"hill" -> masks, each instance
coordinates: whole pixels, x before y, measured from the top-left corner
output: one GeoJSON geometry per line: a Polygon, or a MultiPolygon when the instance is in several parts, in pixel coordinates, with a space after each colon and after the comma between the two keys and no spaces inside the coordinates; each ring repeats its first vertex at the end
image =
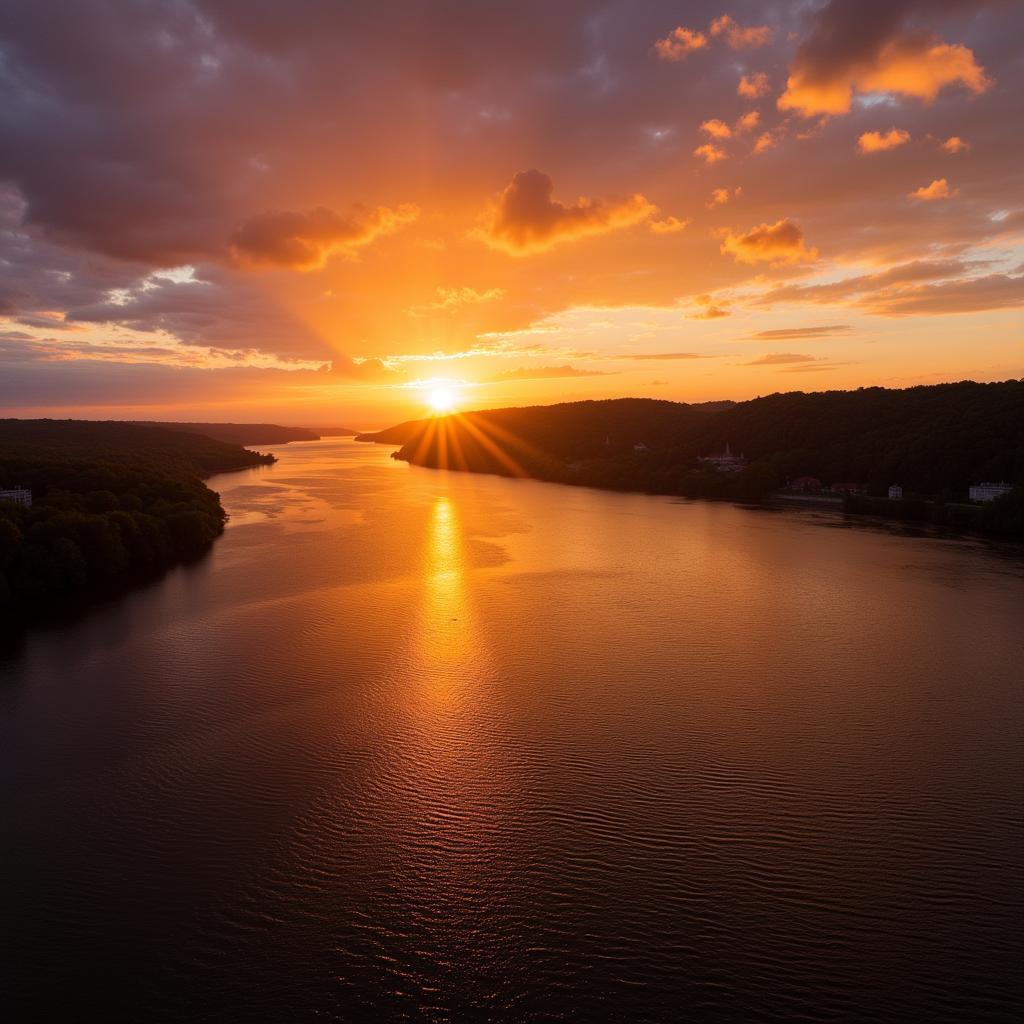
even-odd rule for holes
{"type": "Polygon", "coordinates": [[[142,421],[129,421],[134,425],[151,427],[182,432],[198,433],[217,440],[239,445],[272,445],[288,443],[294,441],[318,440],[322,434],[307,428],[282,426],[274,424],[254,424],[142,421]]]}
{"type": "MultiPolygon", "coordinates": [[[[0,490],[19,487],[32,491],[31,507],[0,500],[0,608],[13,609],[21,622],[39,616],[56,605],[81,603],[151,578],[172,566],[201,555],[222,531],[226,517],[218,496],[201,481],[210,474],[274,462],[274,458],[195,433],[119,422],[34,420],[0,420],[0,490]]],[[[8,613],[2,622],[8,627],[15,617],[8,613]]]]}
{"type": "Polygon", "coordinates": [[[504,474],[617,489],[746,500],[762,498],[802,475],[826,483],[855,482],[870,495],[884,496],[890,483],[900,483],[908,494],[947,503],[965,501],[969,484],[983,480],[1002,480],[1024,487],[1024,380],[988,384],[968,382],[901,389],[866,388],[848,392],[786,393],[723,406],[704,407],[646,399],[627,399],[484,411],[406,423],[365,439],[402,444],[395,457],[419,465],[504,474]],[[721,473],[700,458],[722,451],[727,444],[748,461],[741,473],[721,473]]]}

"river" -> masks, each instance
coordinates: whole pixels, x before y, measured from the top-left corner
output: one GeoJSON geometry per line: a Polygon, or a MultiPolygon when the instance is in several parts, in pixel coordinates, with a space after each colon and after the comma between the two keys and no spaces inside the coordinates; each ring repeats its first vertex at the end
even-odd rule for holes
{"type": "Polygon", "coordinates": [[[279,446],[276,465],[213,478],[232,519],[209,557],[69,624],[34,631],[0,667],[0,759],[4,772],[5,1002],[16,1021],[503,1021],[1012,1020],[1022,1011],[1024,556],[975,542],[908,536],[824,512],[777,512],[416,468],[389,459],[389,448],[333,440],[279,446]]]}

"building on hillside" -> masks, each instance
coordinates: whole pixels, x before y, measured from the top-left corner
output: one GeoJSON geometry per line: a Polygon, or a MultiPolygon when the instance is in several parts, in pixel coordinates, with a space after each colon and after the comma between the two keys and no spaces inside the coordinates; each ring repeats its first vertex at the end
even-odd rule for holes
{"type": "Polygon", "coordinates": [[[819,479],[812,476],[800,476],[790,481],[790,489],[794,491],[806,493],[815,493],[822,491],[822,483],[819,479]]]}
{"type": "Polygon", "coordinates": [[[866,493],[866,488],[862,484],[846,482],[840,483],[833,483],[830,488],[831,492],[839,494],[843,494],[858,495],[866,493]]]}
{"type": "Polygon", "coordinates": [[[747,466],[747,459],[742,455],[736,455],[731,452],[730,446],[727,441],[723,452],[705,457],[700,457],[699,461],[705,465],[709,465],[721,472],[738,472],[747,466]]]}
{"type": "Polygon", "coordinates": [[[903,500],[903,490],[902,485],[894,484],[889,486],[888,491],[888,498],[891,500],[903,500]]]}
{"type": "Polygon", "coordinates": [[[8,501],[28,507],[32,507],[32,490],[17,486],[11,489],[0,490],[0,501],[8,501]]]}
{"type": "Polygon", "coordinates": [[[969,487],[969,499],[973,502],[986,502],[991,501],[1007,493],[1012,490],[1012,486],[1004,482],[995,483],[993,482],[983,482],[969,487]]]}

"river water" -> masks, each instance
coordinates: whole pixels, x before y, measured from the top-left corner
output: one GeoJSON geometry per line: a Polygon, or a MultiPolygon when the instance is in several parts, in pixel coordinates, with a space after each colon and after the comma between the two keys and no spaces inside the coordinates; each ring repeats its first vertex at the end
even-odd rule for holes
{"type": "Polygon", "coordinates": [[[1022,1010],[1024,557],[971,542],[904,536],[823,513],[771,512],[416,468],[389,459],[389,449],[335,440],[281,446],[277,465],[213,478],[232,520],[210,556],[69,625],[36,631],[0,667],[0,755],[4,772],[3,860],[6,1015],[10,1021],[490,1021],[1011,1020],[1022,1010]]]}

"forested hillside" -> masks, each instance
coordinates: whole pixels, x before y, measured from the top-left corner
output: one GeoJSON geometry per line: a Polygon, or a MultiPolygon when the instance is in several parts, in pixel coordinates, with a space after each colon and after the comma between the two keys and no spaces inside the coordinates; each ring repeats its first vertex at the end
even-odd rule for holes
{"type": "Polygon", "coordinates": [[[28,616],[52,603],[85,598],[152,577],[171,566],[201,554],[223,530],[225,515],[217,495],[201,481],[213,473],[273,462],[273,458],[196,434],[113,422],[0,420],[0,490],[18,486],[32,490],[32,507],[0,500],[0,604],[28,616]]]}
{"type": "MultiPolygon", "coordinates": [[[[618,489],[748,500],[765,497],[799,476],[817,477],[824,483],[856,483],[869,494],[883,496],[891,483],[899,483],[909,496],[947,502],[965,501],[969,484],[989,479],[1024,486],[1024,381],[987,384],[968,382],[895,390],[876,388],[831,392],[778,394],[726,406],[697,406],[643,399],[627,399],[469,413],[408,423],[372,438],[384,442],[402,438],[397,458],[417,464],[511,475],[618,489]],[[722,451],[726,445],[749,461],[741,473],[721,473],[699,459],[722,451]]],[[[1004,522],[1011,500],[996,504],[1004,522]]]]}

